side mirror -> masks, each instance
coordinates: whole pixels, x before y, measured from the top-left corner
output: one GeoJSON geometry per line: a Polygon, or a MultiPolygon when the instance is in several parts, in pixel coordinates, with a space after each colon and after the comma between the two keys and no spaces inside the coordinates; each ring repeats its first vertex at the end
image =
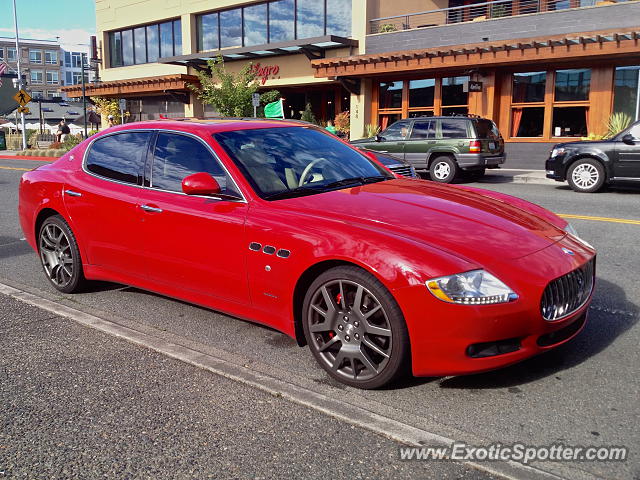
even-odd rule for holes
{"type": "Polygon", "coordinates": [[[626,144],[631,145],[635,145],[635,141],[634,137],[630,134],[626,134],[620,139],[626,144]]]}
{"type": "Polygon", "coordinates": [[[374,138],[376,142],[381,142],[383,138],[380,134],[376,134],[374,138]]]}
{"type": "Polygon", "coordinates": [[[185,194],[190,195],[210,195],[212,196],[221,193],[221,188],[217,181],[208,173],[200,172],[189,175],[182,180],[182,189],[185,194]]]}

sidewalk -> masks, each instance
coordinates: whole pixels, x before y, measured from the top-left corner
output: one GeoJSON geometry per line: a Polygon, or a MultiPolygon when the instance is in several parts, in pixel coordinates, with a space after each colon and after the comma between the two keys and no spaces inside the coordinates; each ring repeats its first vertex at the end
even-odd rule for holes
{"type": "Polygon", "coordinates": [[[542,170],[512,169],[505,168],[501,169],[493,169],[487,170],[485,175],[481,181],[488,183],[525,183],[557,186],[562,184],[561,183],[551,179],[546,178],[546,172],[542,170]]]}

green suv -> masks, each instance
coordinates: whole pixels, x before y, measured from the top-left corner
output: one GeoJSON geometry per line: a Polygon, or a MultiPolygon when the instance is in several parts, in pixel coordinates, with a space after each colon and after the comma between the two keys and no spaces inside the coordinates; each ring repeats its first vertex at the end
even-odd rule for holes
{"type": "Polygon", "coordinates": [[[486,168],[497,168],[505,162],[504,141],[495,124],[490,120],[473,116],[433,116],[399,120],[374,137],[350,142],[358,147],[374,150],[406,160],[420,173],[424,175],[428,172],[432,180],[444,183],[450,183],[463,171],[479,177],[483,176],[486,168]]]}

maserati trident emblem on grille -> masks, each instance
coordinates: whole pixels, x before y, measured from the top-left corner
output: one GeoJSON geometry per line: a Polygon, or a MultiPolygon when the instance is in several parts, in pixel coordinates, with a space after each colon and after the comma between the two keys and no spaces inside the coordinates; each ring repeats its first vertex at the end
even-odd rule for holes
{"type": "Polygon", "coordinates": [[[565,253],[569,255],[575,255],[575,253],[573,251],[563,247],[562,250],[565,253]]]}

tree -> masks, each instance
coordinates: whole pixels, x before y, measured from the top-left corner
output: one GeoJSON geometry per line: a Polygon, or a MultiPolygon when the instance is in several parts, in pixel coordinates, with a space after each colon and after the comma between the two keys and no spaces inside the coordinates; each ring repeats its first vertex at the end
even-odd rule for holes
{"type": "Polygon", "coordinates": [[[311,123],[315,124],[319,124],[318,123],[314,114],[312,110],[312,107],[310,103],[307,103],[305,109],[302,114],[301,116],[301,120],[311,123]]]}
{"type": "Polygon", "coordinates": [[[121,123],[121,118],[118,99],[113,98],[95,97],[90,97],[92,102],[96,105],[96,112],[103,117],[102,121],[105,122],[108,115],[113,115],[115,124],[121,123]]]}
{"type": "MultiPolygon", "coordinates": [[[[248,117],[253,116],[252,95],[257,92],[259,87],[258,78],[252,64],[247,64],[236,74],[225,69],[223,57],[219,55],[216,59],[209,59],[207,63],[209,72],[196,72],[200,82],[200,86],[188,85],[191,90],[195,92],[202,102],[213,106],[221,115],[231,117],[248,117]]],[[[271,90],[260,95],[261,104],[268,103],[276,100],[281,96],[277,90],[271,90]]]]}

